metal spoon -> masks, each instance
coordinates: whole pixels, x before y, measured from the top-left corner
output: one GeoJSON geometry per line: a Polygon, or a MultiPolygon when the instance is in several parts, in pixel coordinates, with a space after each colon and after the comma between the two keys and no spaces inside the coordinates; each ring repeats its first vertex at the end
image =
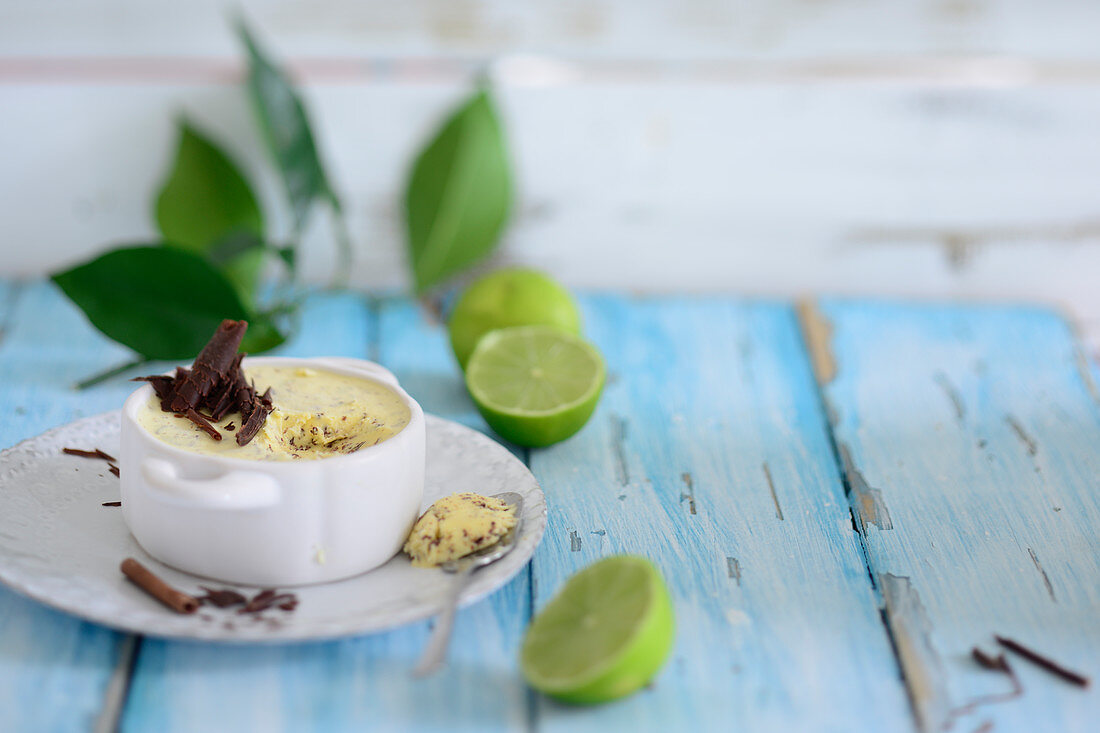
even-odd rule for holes
{"type": "Polygon", "coordinates": [[[415,677],[425,677],[437,671],[444,661],[452,632],[459,596],[467,584],[473,572],[502,558],[514,548],[522,522],[523,496],[514,492],[506,492],[492,496],[514,506],[517,519],[517,524],[495,543],[463,557],[444,563],[440,566],[443,571],[456,576],[452,582],[447,599],[438,619],[432,635],[413,672],[415,677]]]}

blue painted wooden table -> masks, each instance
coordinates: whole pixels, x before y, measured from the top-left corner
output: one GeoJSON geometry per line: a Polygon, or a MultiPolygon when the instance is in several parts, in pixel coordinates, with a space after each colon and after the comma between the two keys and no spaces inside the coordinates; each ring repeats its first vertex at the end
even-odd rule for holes
{"type": "MultiPolygon", "coordinates": [[[[1100,407],[1091,367],[1066,324],[1056,314],[1031,308],[920,306],[828,300],[799,311],[791,305],[725,298],[584,296],[587,334],[605,353],[611,376],[597,415],[579,435],[550,449],[520,452],[547,492],[548,533],[527,570],[490,598],[460,612],[449,666],[436,678],[414,681],[408,673],[428,635],[428,623],[345,641],[266,647],[235,647],[128,637],[59,613],[0,588],[0,728],[16,731],[404,730],[674,730],[973,731],[1097,730],[1100,708],[1098,693],[1073,687],[1013,657],[1025,694],[959,714],[970,702],[1011,689],[1007,677],[980,669],[968,656],[975,644],[994,652],[993,632],[1012,636],[1087,674],[1100,674],[1100,407]],[[571,572],[615,551],[644,554],[658,563],[673,591],[679,628],[673,656],[653,685],[626,700],[596,708],[569,708],[528,691],[517,672],[517,650],[527,621],[571,572]]],[[[121,379],[78,394],[74,381],[126,359],[126,351],[105,341],[49,284],[0,284],[0,444],[7,446],[83,415],[116,409],[132,386],[121,379]]],[[[388,365],[428,411],[486,430],[465,394],[441,328],[409,300],[338,294],[314,297],[307,305],[306,326],[282,354],[366,356],[388,365]]]]}

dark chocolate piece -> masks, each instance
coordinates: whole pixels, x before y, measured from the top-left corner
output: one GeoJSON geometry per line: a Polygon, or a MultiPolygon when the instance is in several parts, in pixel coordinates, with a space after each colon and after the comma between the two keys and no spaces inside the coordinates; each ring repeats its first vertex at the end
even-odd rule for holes
{"type": "Polygon", "coordinates": [[[1089,687],[1090,679],[1086,676],[1063,666],[1051,659],[1011,639],[998,635],[993,635],[998,643],[1051,673],[1070,683],[1083,687],[1089,687]]]}
{"type": "Polygon", "coordinates": [[[172,411],[181,412],[199,407],[217,384],[227,376],[236,358],[239,347],[248,325],[246,321],[236,321],[225,319],[221,324],[213,336],[194,361],[192,369],[182,381],[177,381],[173,388],[173,395],[169,405],[172,411]]]}
{"type": "Polygon", "coordinates": [[[235,438],[239,446],[245,446],[252,440],[262,427],[267,417],[273,411],[273,405],[270,396],[270,387],[262,396],[256,396],[254,388],[249,387],[253,397],[251,405],[245,420],[235,438]]]}
{"type": "MultiPolygon", "coordinates": [[[[237,352],[247,326],[245,321],[225,320],[194,362],[192,369],[177,368],[174,376],[154,375],[136,380],[150,382],[160,399],[161,409],[189,419],[214,440],[221,440],[222,436],[215,425],[234,409],[241,414],[241,425],[236,436],[238,445],[245,446],[257,435],[273,408],[270,388],[262,395],[258,395],[254,384],[249,383],[240,366],[245,355],[237,352]]],[[[231,422],[226,430],[233,430],[231,422]]]]}
{"type": "Polygon", "coordinates": [[[115,462],[116,459],[98,448],[93,451],[82,450],[71,448],[63,448],[62,452],[69,455],[80,457],[98,459],[104,460],[110,462],[115,462]]]}
{"type": "Polygon", "coordinates": [[[220,421],[227,413],[237,406],[235,398],[238,383],[244,383],[244,379],[240,364],[245,354],[237,354],[227,373],[226,377],[211,394],[208,398],[211,412],[211,419],[216,422],[220,421]]]}
{"type": "Polygon", "coordinates": [[[215,589],[203,586],[199,586],[206,592],[206,595],[199,598],[200,602],[209,603],[219,608],[225,608],[246,603],[247,599],[243,594],[231,589],[215,589]]]}
{"type": "Polygon", "coordinates": [[[110,502],[103,502],[101,506],[108,507],[121,507],[121,501],[112,501],[110,502]]]}
{"type": "Polygon", "coordinates": [[[163,402],[170,397],[175,378],[167,375],[149,375],[151,376],[137,377],[130,381],[142,381],[149,382],[153,387],[154,391],[163,402]]]}
{"type": "Polygon", "coordinates": [[[120,477],[120,470],[118,466],[113,464],[109,464],[108,469],[115,477],[120,477]]]}
{"type": "Polygon", "coordinates": [[[972,657],[979,665],[988,670],[994,670],[1009,673],[1010,670],[1006,659],[1003,654],[998,655],[995,657],[988,654],[978,647],[974,647],[971,653],[972,657]]]}
{"type": "Polygon", "coordinates": [[[188,419],[209,435],[216,441],[219,441],[223,438],[216,428],[203,416],[194,409],[190,408],[183,413],[188,419]]]}
{"type": "Polygon", "coordinates": [[[239,612],[240,614],[261,612],[271,606],[278,593],[275,589],[265,589],[260,592],[250,600],[239,612]]]}

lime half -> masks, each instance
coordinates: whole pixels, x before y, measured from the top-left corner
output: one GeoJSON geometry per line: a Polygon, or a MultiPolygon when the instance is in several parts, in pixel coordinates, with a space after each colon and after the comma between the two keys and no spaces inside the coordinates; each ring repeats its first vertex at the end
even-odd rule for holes
{"type": "Polygon", "coordinates": [[[530,269],[510,268],[495,271],[480,278],[467,288],[457,302],[448,320],[448,329],[453,351],[461,367],[465,369],[471,355],[482,336],[493,330],[510,327],[545,324],[573,334],[579,334],[581,330],[581,317],[577,305],[567,289],[546,274],[530,269]]]}
{"type": "Polygon", "coordinates": [[[523,643],[520,662],[524,676],[534,689],[567,702],[582,704],[605,702],[631,693],[648,683],[664,663],[672,647],[674,636],[674,618],[669,592],[657,569],[648,561],[639,557],[623,555],[609,557],[577,572],[531,622],[523,643]]]}
{"type": "Polygon", "coordinates": [[[523,446],[538,447],[558,442],[576,433],[590,418],[596,406],[605,381],[604,362],[597,349],[579,337],[547,326],[523,326],[492,331],[481,339],[467,364],[466,385],[479,410],[492,429],[506,439],[523,446]]]}

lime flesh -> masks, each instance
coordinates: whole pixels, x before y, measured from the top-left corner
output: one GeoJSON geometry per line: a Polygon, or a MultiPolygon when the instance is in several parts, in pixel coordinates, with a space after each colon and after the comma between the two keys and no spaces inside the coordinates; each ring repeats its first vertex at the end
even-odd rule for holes
{"type": "Polygon", "coordinates": [[[467,364],[466,384],[480,412],[493,430],[503,437],[520,445],[535,447],[550,445],[573,435],[589,420],[596,406],[605,381],[604,361],[596,348],[579,337],[546,326],[527,326],[495,330],[482,338],[467,364]]]}
{"type": "Polygon", "coordinates": [[[648,683],[664,663],[672,647],[674,636],[674,620],[671,601],[666,585],[655,567],[643,558],[623,555],[606,558],[575,574],[533,620],[526,634],[521,651],[521,669],[530,685],[544,693],[570,703],[589,704],[604,702],[630,694],[648,683]]]}
{"type": "Polygon", "coordinates": [[[551,326],[579,336],[581,328],[580,312],[572,296],[561,284],[541,272],[528,269],[511,268],[496,271],[482,277],[467,288],[457,302],[448,319],[448,330],[453,350],[460,365],[464,370],[479,340],[488,332],[502,328],[531,325],[551,326]]]}

